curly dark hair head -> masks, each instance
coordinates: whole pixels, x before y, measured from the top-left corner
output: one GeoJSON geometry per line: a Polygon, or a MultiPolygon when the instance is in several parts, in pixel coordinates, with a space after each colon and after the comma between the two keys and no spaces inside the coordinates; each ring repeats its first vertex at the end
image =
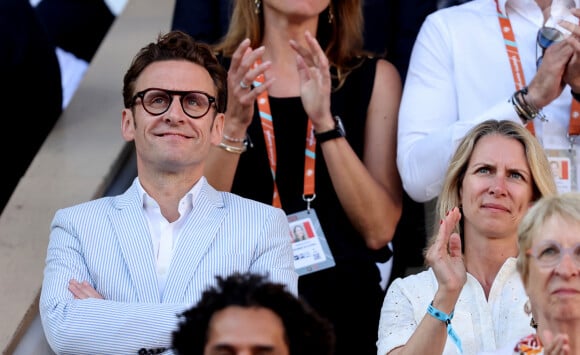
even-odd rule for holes
{"type": "Polygon", "coordinates": [[[198,355],[203,354],[211,319],[215,313],[230,306],[267,308],[279,316],[284,326],[286,339],[290,355],[333,355],[335,338],[332,326],[329,321],[321,317],[303,301],[285,289],[285,285],[271,282],[265,276],[249,273],[235,273],[225,278],[217,276],[217,286],[206,290],[198,304],[179,315],[180,319],[179,329],[173,333],[173,350],[180,355],[198,355]]]}
{"type": "Polygon", "coordinates": [[[159,35],[157,41],[150,43],[141,49],[135,56],[131,64],[124,77],[123,84],[123,96],[125,108],[130,108],[132,104],[131,101],[135,93],[135,82],[139,76],[147,66],[155,62],[170,60],[185,60],[199,65],[205,68],[208,72],[213,82],[216,89],[216,111],[220,113],[224,113],[227,105],[227,73],[216,57],[209,45],[204,43],[195,41],[190,35],[181,31],[176,30],[168,32],[164,35],[159,35]]]}

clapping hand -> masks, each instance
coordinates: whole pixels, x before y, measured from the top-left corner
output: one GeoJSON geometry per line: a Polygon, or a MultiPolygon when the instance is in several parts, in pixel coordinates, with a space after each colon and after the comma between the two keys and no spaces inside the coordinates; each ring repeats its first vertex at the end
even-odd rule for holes
{"type": "Polygon", "coordinates": [[[300,87],[302,103],[306,112],[310,118],[316,131],[325,131],[334,128],[334,122],[330,110],[330,104],[331,82],[329,61],[316,39],[307,31],[305,34],[305,39],[307,43],[307,47],[303,47],[293,40],[290,41],[290,46],[296,51],[297,55],[296,61],[300,77],[300,87]]]}
{"type": "MultiPolygon", "coordinates": [[[[563,40],[552,44],[545,50],[541,64],[538,68],[536,75],[529,84],[526,100],[532,103],[536,108],[540,109],[547,105],[560,96],[566,84],[569,84],[574,92],[580,92],[580,28],[577,24],[566,21],[562,21],[558,24],[567,30],[572,34],[563,40]]],[[[575,17],[580,18],[580,9],[571,9],[571,12],[575,17]]]]}
{"type": "Polygon", "coordinates": [[[264,46],[254,49],[250,48],[250,39],[245,39],[240,44],[232,56],[231,64],[228,73],[228,97],[227,118],[231,124],[245,128],[249,125],[253,117],[254,103],[259,94],[267,90],[274,83],[275,78],[268,78],[262,85],[255,87],[251,85],[257,77],[264,74],[271,65],[271,61],[264,61],[259,65],[255,65],[256,61],[260,60],[265,50],[264,46]]]}
{"type": "MultiPolygon", "coordinates": [[[[580,93],[580,26],[570,22],[562,22],[561,26],[564,27],[573,34],[566,40],[569,46],[573,49],[573,53],[569,60],[565,71],[563,80],[569,85],[575,93],[580,93]]],[[[580,20],[580,9],[574,8],[570,12],[580,20]]]]}
{"type": "Polygon", "coordinates": [[[461,214],[458,208],[454,207],[441,221],[438,233],[434,244],[430,246],[426,255],[426,261],[432,268],[438,281],[439,286],[439,290],[443,292],[442,296],[451,296],[450,299],[457,299],[467,279],[467,275],[462,253],[461,240],[459,234],[452,232],[461,219],[461,214]]]}
{"type": "Polygon", "coordinates": [[[541,333],[543,334],[544,350],[543,355],[570,355],[569,337],[565,334],[559,334],[553,335],[551,331],[546,330],[541,333]]]}

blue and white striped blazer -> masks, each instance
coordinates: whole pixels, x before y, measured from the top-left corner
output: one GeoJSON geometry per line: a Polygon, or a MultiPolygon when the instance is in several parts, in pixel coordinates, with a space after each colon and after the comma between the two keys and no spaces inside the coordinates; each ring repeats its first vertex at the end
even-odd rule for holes
{"type": "Polygon", "coordinates": [[[172,334],[178,323],[178,314],[197,303],[206,287],[215,284],[215,275],[227,275],[236,271],[249,271],[269,275],[271,280],[285,284],[296,295],[298,277],[294,269],[289,226],[283,210],[226,192],[218,192],[203,179],[203,185],[175,248],[162,300],[160,296],[151,239],[135,179],[131,187],[122,195],[102,198],[57,211],[52,223],[40,300],[40,314],[45,334],[52,349],[59,354],[129,354],[170,347],[172,334]],[[70,279],[89,282],[105,299],[75,300],[67,287],[70,279]]]}

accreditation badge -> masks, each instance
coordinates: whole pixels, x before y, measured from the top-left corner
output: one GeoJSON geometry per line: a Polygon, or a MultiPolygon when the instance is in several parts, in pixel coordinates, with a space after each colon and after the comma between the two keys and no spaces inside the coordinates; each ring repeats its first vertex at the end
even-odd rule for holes
{"type": "Polygon", "coordinates": [[[295,269],[299,276],[325,269],[335,266],[335,261],[323,232],[315,210],[311,209],[288,215],[288,221],[290,226],[294,259],[294,263],[295,269]]]}
{"type": "Polygon", "coordinates": [[[555,180],[557,188],[559,193],[563,193],[573,191],[577,191],[577,171],[576,164],[575,149],[545,149],[549,161],[551,170],[555,180]]]}

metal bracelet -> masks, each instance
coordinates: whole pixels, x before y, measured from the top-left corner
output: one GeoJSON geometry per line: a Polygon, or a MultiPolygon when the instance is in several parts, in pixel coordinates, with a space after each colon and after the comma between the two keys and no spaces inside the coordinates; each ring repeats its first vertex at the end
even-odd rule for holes
{"type": "Polygon", "coordinates": [[[247,140],[247,135],[243,138],[235,138],[228,136],[225,134],[223,134],[223,139],[224,139],[231,142],[236,143],[241,143],[247,140]]]}
{"type": "Polygon", "coordinates": [[[237,154],[241,154],[247,151],[247,146],[248,146],[247,142],[244,141],[244,145],[241,147],[237,147],[228,145],[223,142],[219,142],[218,146],[228,152],[237,154]]]}

